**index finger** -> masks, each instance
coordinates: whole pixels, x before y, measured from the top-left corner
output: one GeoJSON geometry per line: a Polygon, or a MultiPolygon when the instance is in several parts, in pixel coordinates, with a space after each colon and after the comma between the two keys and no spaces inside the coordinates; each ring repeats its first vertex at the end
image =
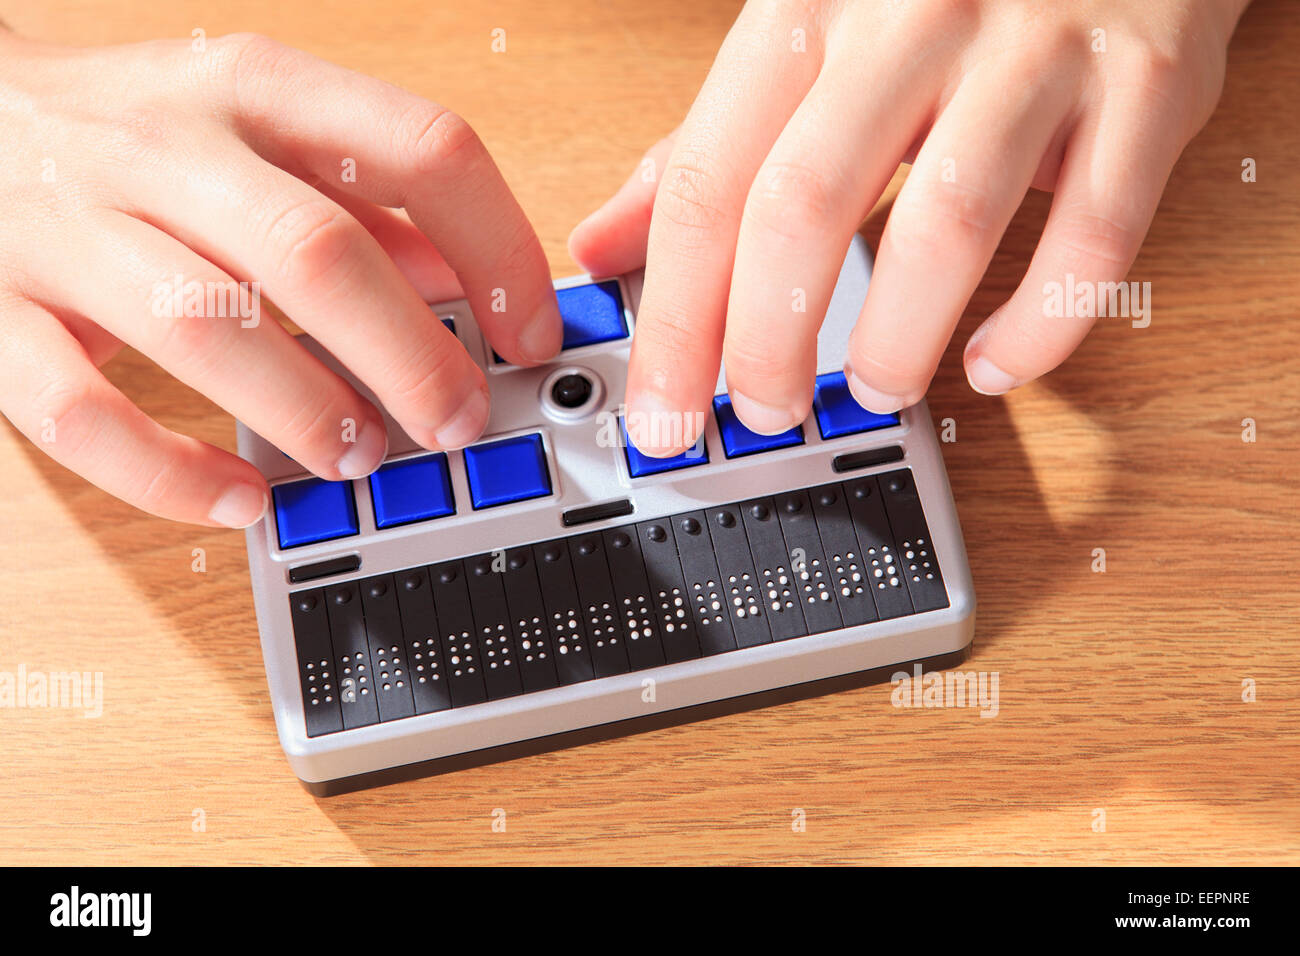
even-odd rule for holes
{"type": "Polygon", "coordinates": [[[539,239],[481,140],[464,120],[446,108],[383,81],[348,70],[259,36],[237,36],[222,39],[228,51],[220,71],[223,104],[246,141],[266,159],[285,169],[384,206],[406,208],[413,222],[430,238],[459,278],[477,322],[498,352],[514,364],[531,365],[549,359],[561,348],[562,328],[548,266],[539,239]]]}

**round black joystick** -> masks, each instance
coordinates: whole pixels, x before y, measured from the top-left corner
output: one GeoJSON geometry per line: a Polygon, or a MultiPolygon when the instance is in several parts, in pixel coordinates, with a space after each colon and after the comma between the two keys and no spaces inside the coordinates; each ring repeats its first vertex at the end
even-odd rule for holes
{"type": "Polygon", "coordinates": [[[582,407],[591,397],[593,390],[592,382],[585,376],[577,373],[572,373],[561,376],[553,385],[551,391],[552,397],[556,404],[563,408],[570,409],[576,409],[582,407]]]}

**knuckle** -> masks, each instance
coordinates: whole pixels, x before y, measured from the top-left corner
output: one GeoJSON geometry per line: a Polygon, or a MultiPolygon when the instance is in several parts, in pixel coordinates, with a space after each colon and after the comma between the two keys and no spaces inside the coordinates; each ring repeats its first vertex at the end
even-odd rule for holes
{"type": "Polygon", "coordinates": [[[888,224],[892,242],[904,248],[925,251],[958,247],[964,249],[981,248],[996,240],[1001,217],[988,192],[963,184],[935,180],[925,187],[900,195],[888,224]]]}
{"type": "Polygon", "coordinates": [[[299,202],[274,216],[267,229],[267,244],[273,251],[281,275],[288,283],[310,285],[317,293],[327,293],[338,286],[353,267],[364,229],[342,210],[326,200],[313,198],[299,202]]]}
{"type": "Polygon", "coordinates": [[[160,460],[151,460],[132,476],[121,496],[126,501],[138,508],[154,514],[166,514],[172,510],[172,505],[186,481],[187,473],[181,461],[165,457],[160,460]]]}
{"type": "Polygon", "coordinates": [[[435,103],[422,101],[408,112],[407,117],[398,126],[396,149],[397,155],[407,158],[407,164],[418,174],[432,174],[444,169],[465,151],[477,153],[481,150],[480,140],[470,124],[456,113],[435,103]]]}
{"type": "Polygon", "coordinates": [[[275,431],[285,448],[294,450],[303,457],[322,461],[334,453],[336,458],[346,418],[351,417],[360,425],[362,419],[355,414],[349,415],[337,400],[337,396],[327,389],[313,389],[275,431]]]}
{"type": "Polygon", "coordinates": [[[775,163],[761,170],[746,204],[746,214],[755,225],[788,239],[803,240],[810,234],[824,232],[835,213],[839,197],[825,173],[807,166],[793,163],[775,163]]]}
{"type": "Polygon", "coordinates": [[[701,347],[701,328],[697,317],[684,313],[678,309],[661,307],[649,315],[644,313],[639,317],[636,334],[633,338],[633,353],[640,351],[645,358],[651,354],[668,357],[671,362],[673,356],[692,354],[701,347]]]}
{"type": "Polygon", "coordinates": [[[52,442],[59,451],[59,457],[64,460],[80,455],[97,432],[97,427],[100,411],[93,385],[87,381],[78,381],[55,377],[44,383],[31,398],[31,406],[33,418],[31,431],[39,435],[50,434],[52,442]]]}
{"type": "Polygon", "coordinates": [[[720,202],[721,178],[710,162],[695,154],[679,150],[665,170],[655,201],[654,215],[691,232],[714,233],[727,223],[730,217],[720,202]]]}
{"type": "Polygon", "coordinates": [[[1077,210],[1068,213],[1062,221],[1056,238],[1064,248],[1087,263],[1126,273],[1142,238],[1129,226],[1114,217],[1100,213],[1077,210]]]}
{"type": "Polygon", "coordinates": [[[459,367],[461,352],[458,345],[442,342],[441,336],[431,336],[419,342],[415,348],[401,351],[382,377],[385,385],[385,404],[415,409],[446,406],[448,397],[458,393],[453,384],[465,376],[459,367]]]}
{"type": "Polygon", "coordinates": [[[251,87],[260,86],[281,76],[288,58],[297,51],[263,34],[244,32],[218,37],[211,46],[213,69],[216,81],[229,93],[231,102],[238,106],[248,102],[247,92],[251,87]]]}
{"type": "Polygon", "coordinates": [[[757,337],[746,337],[727,342],[724,354],[724,363],[730,375],[734,373],[745,380],[763,382],[782,382],[797,376],[806,363],[799,349],[774,347],[770,338],[760,342],[757,337]]]}
{"type": "Polygon", "coordinates": [[[116,114],[111,124],[105,124],[101,131],[101,147],[105,158],[112,157],[133,167],[157,159],[173,142],[177,124],[175,114],[163,107],[143,105],[128,108],[116,114]]]}

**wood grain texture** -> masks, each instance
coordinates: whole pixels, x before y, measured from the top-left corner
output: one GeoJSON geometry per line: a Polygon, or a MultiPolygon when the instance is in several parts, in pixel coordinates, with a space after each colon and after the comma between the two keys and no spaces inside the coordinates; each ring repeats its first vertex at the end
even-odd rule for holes
{"type": "MultiPolygon", "coordinates": [[[[267,698],[241,534],[174,526],[135,512],[54,465],[5,424],[0,436],[0,668],[103,671],[106,709],[98,720],[65,711],[0,710],[0,863],[660,863],[665,862],[1300,863],[1297,469],[1300,464],[1300,167],[1295,101],[1300,85],[1300,25],[1286,0],[1260,0],[1247,12],[1232,46],[1226,89],[1216,115],[1179,162],[1132,278],[1153,282],[1154,322],[1145,330],[1107,319],[1058,372],[1001,400],[974,395],[961,374],[960,344],[1019,282],[1046,214],[1048,197],[1031,195],[1016,218],[930,391],[934,418],[955,420],[958,440],[944,447],[981,603],[972,668],[1000,673],[1001,711],[895,709],[881,686],[320,802],[301,790],[280,754],[267,698]],[[1240,163],[1255,157],[1259,182],[1241,183],[1240,163]],[[206,549],[207,573],[191,572],[192,548],[206,549]],[[1091,572],[1093,548],[1106,549],[1107,573],[1091,572]],[[493,809],[507,810],[507,832],[491,832],[493,809]],[[1245,417],[1258,422],[1258,442],[1241,441],[1245,417]],[[807,812],[807,832],[791,832],[793,809],[807,812]],[[1244,678],[1257,681],[1258,700],[1241,702],[1244,678]],[[1092,832],[1093,809],[1106,809],[1106,833],[1092,832]],[[205,812],[206,831],[191,828],[195,809],[205,812]]],[[[38,5],[0,4],[16,29],[47,39],[92,44],[252,29],[436,98],[463,113],[486,139],[539,231],[557,276],[575,271],[564,245],[568,230],[632,171],[643,148],[672,128],[689,105],[738,4],[693,1],[480,3],[188,0],[168,3],[49,0],[38,5]],[[489,52],[491,28],[507,29],[508,52],[489,52]]],[[[131,352],[110,364],[109,376],[167,426],[234,449],[232,421],[131,352]]]]}

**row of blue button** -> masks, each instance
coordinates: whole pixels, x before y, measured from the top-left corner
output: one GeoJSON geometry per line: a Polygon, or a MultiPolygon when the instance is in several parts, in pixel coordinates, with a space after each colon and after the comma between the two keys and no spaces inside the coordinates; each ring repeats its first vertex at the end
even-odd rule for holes
{"type": "MultiPolygon", "coordinates": [[[[533,433],[470,446],[463,452],[473,508],[478,510],[552,494],[552,486],[541,434],[533,433]]],[[[436,453],[387,463],[369,477],[376,527],[383,529],[455,514],[456,509],[446,454],[436,453]]],[[[351,482],[330,482],[314,478],[276,486],[273,491],[280,548],[292,548],[360,533],[351,482]]],[[[814,409],[821,437],[829,439],[895,425],[900,421],[897,414],[881,415],[865,410],[852,398],[842,373],[828,373],[817,378],[814,409]]],[[[736,458],[800,444],[804,441],[802,425],[771,437],[754,433],[740,423],[726,395],[715,397],[714,409],[727,458],[736,458]]],[[[652,458],[641,453],[628,441],[625,427],[620,423],[630,476],[638,478],[707,463],[710,457],[702,437],[693,449],[671,458],[652,458]]]]}
{"type": "MultiPolygon", "coordinates": [[[[553,491],[541,435],[534,433],[471,446],[463,450],[472,505],[477,510],[548,495],[553,491]]],[[[385,464],[369,477],[376,527],[383,529],[455,514],[456,508],[446,453],[435,453],[385,464]]],[[[280,548],[292,548],[360,533],[352,482],[330,482],[315,477],[273,487],[273,494],[280,548]]]]}
{"type": "MultiPolygon", "coordinates": [[[[843,371],[819,375],[816,380],[813,407],[822,439],[831,439],[897,425],[900,417],[895,413],[879,414],[866,410],[851,396],[843,371]]],[[[714,410],[727,459],[735,458],[801,444],[805,441],[802,425],[774,435],[761,435],[746,428],[739,420],[727,395],[721,395],[714,398],[714,410]]],[[[707,463],[708,453],[702,436],[694,447],[675,457],[655,458],[643,454],[630,443],[624,428],[623,436],[630,476],[637,478],[707,463]]]]}

